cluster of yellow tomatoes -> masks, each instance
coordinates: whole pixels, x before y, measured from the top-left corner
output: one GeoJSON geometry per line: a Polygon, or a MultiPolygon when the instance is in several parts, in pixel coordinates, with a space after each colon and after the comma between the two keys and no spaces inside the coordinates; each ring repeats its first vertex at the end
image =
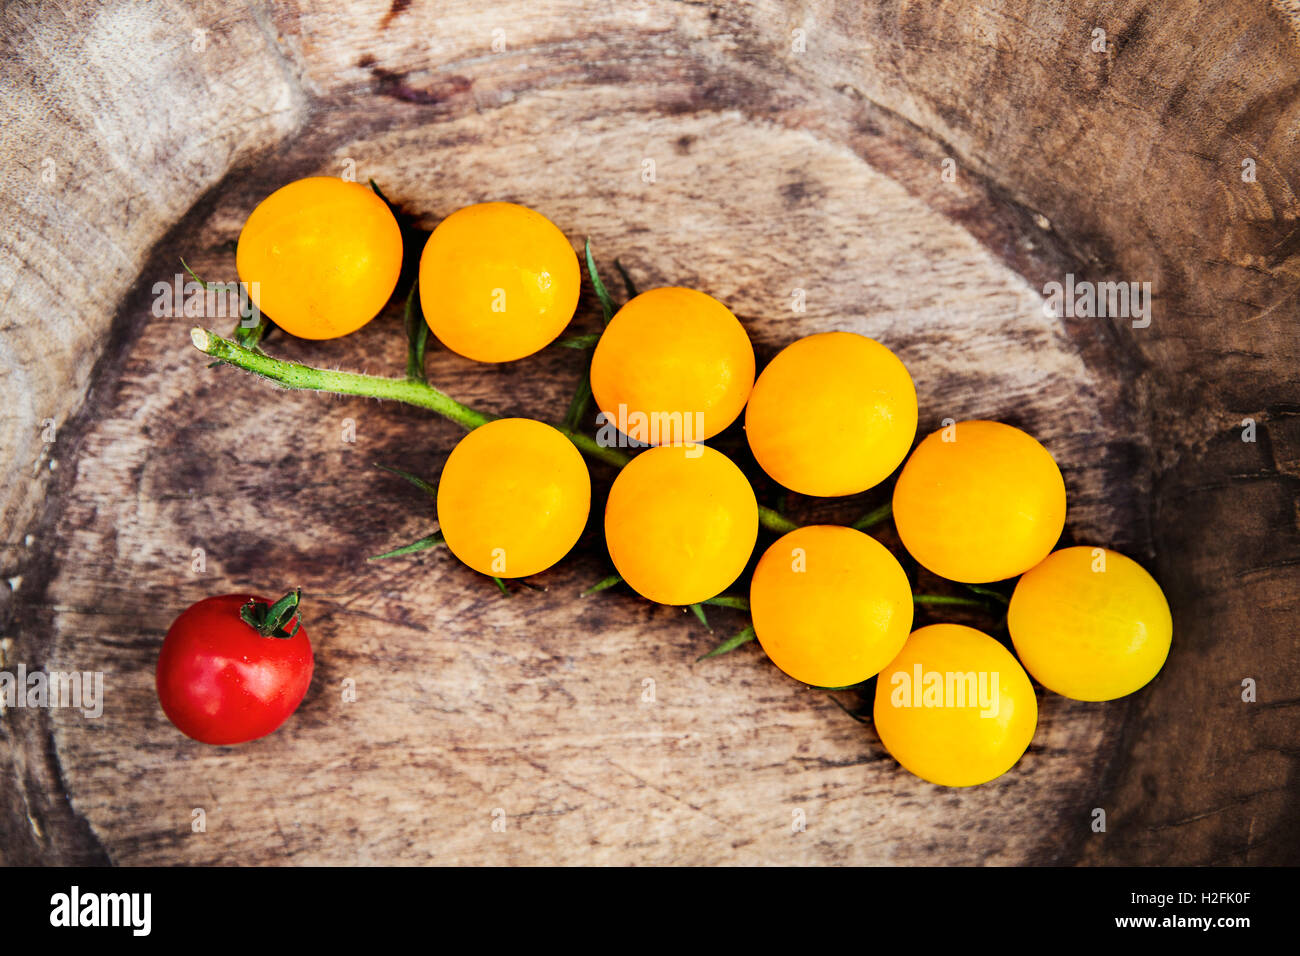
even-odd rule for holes
{"type": "MultiPolygon", "coordinates": [[[[797,493],[823,497],[855,495],[876,486],[902,466],[892,497],[894,520],[903,545],[921,566],[949,580],[975,585],[1019,577],[1008,609],[1007,627],[1020,660],[994,638],[970,627],[943,623],[912,631],[914,602],[907,574],[889,550],[865,532],[831,524],[798,528],[769,545],[753,572],[749,601],[755,635],[770,659],[793,679],[818,687],[843,688],[877,677],[873,720],[884,745],[910,772],[949,787],[982,784],[1016,765],[1037,727],[1037,701],[1030,674],[1049,690],[1079,700],[1104,701],[1134,692],[1156,676],[1169,651],[1172,627],[1168,604],[1153,578],[1131,559],[1102,548],[1074,547],[1052,552],[1064,529],[1067,491],[1056,463],[1039,441],[1015,427],[992,421],[951,421],[915,446],[919,407],[913,381],[900,359],[877,341],[842,330],[811,335],[786,346],[759,375],[746,329],[722,303],[697,290],[664,287],[636,295],[610,319],[591,356],[591,394],[608,421],[665,421],[667,430],[619,472],[609,494],[603,522],[609,554],[622,580],[649,601],[682,606],[713,598],[739,579],[758,541],[758,504],[749,480],[727,456],[703,443],[741,417],[756,462],[775,482],[797,493]]],[[[363,185],[321,177],[297,181],[272,194],[251,214],[239,238],[236,267],[262,312],[290,334],[319,340],[351,333],[377,315],[395,290],[402,259],[402,234],[387,204],[363,185]]],[[[459,209],[436,226],[423,251],[418,275],[421,306],[432,333],[452,352],[482,362],[505,362],[528,356],[555,340],[574,315],[580,290],[579,262],[566,236],[542,214],[512,203],[486,203],[459,209]]],[[[538,420],[509,417],[473,429],[451,452],[437,487],[437,514],[448,549],[471,568],[496,577],[532,576],[559,561],[577,542],[588,518],[592,484],[582,454],[561,431],[538,420]]]]}

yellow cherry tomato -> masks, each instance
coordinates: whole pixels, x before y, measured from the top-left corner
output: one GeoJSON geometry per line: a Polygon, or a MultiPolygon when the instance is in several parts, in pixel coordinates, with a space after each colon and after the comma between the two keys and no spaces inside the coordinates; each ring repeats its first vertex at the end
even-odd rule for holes
{"type": "Polygon", "coordinates": [[[583,458],[572,442],[554,427],[535,420],[514,418],[492,421],[473,430],[456,445],[445,464],[437,490],[437,515],[448,548],[463,562],[480,573],[503,578],[518,578],[548,569],[572,549],[585,527],[590,508],[590,476],[583,458]]]}
{"type": "Polygon", "coordinates": [[[1160,586],[1138,563],[1114,551],[1080,546],[1056,551],[1021,577],[1011,599],[1007,621],[1016,650],[1029,673],[1049,690],[1075,700],[1102,701],[1119,698],[1140,689],[1155,677],[1167,658],[1173,634],[1170,609],[1160,586]]]}
{"type": "Polygon", "coordinates": [[[763,371],[755,384],[746,413],[746,435],[757,462],[772,479],[795,492],[815,496],[844,496],[863,492],[887,478],[904,459],[915,437],[918,417],[916,390],[905,365],[888,349],[874,340],[847,331],[809,335],[784,348],[763,371]]]}
{"type": "Polygon", "coordinates": [[[616,570],[633,590],[652,601],[670,605],[690,605],[719,594],[740,576],[753,550],[758,533],[758,509],[753,489],[739,468],[723,454],[702,444],[654,447],[637,455],[619,474],[610,489],[605,514],[606,542],[616,570]]]}
{"type": "Polygon", "coordinates": [[[906,641],[912,624],[914,608],[911,589],[905,572],[889,550],[865,533],[842,526],[807,526],[786,534],[771,545],[758,562],[751,584],[750,603],[755,634],[770,659],[786,674],[804,683],[821,687],[844,687],[867,680],[894,659],[906,641]]]}
{"type": "Polygon", "coordinates": [[[702,292],[685,288],[658,288],[635,296],[617,312],[600,338],[592,359],[591,382],[594,401],[610,422],[636,440],[652,444],[671,444],[705,440],[723,430],[739,416],[754,384],[755,362],[751,341],[740,322],[721,302],[702,292]]]}
{"type": "Polygon", "coordinates": [[[467,206],[446,217],[433,231],[423,251],[419,268],[419,289],[423,313],[433,334],[451,351],[479,362],[503,362],[516,360],[537,352],[556,338],[573,317],[579,297],[580,275],[577,256],[564,234],[546,216],[524,206],[500,201],[467,206]]]}
{"type": "Polygon", "coordinates": [[[1066,508],[1065,484],[1054,459],[1040,443],[1020,429],[993,421],[962,421],[927,436],[914,451],[899,476],[893,496],[893,515],[900,538],[911,555],[927,569],[950,580],[971,583],[999,581],[1021,574],[1043,559],[1059,539],[1064,527],[1066,508]]]}
{"type": "Polygon", "coordinates": [[[873,713],[875,726],[886,749],[911,773],[935,784],[952,787],[973,786],[994,779],[1015,765],[1028,747],[1036,730],[1038,709],[1033,685],[1015,657],[993,638],[973,628],[952,624],[938,624],[918,629],[908,639],[899,655],[878,674],[873,713]]]}
{"type": "Polygon", "coordinates": [[[395,289],[401,268],[403,247],[400,229],[388,205],[366,186],[332,177],[310,177],[287,184],[263,200],[248,218],[237,241],[236,268],[255,306],[287,333],[305,339],[328,339],[346,335],[364,326],[381,311],[395,289]]]}

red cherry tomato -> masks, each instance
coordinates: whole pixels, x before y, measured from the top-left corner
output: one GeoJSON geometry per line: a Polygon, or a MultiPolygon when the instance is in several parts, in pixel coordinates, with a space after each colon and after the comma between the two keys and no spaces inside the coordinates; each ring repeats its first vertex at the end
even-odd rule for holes
{"type": "Polygon", "coordinates": [[[209,597],[189,607],[174,621],[165,638],[157,664],[156,683],[160,703],[168,719],[183,733],[196,740],[215,745],[240,744],[266,735],[277,729],[298,707],[310,684],[314,663],[310,639],[297,620],[297,592],[292,592],[277,603],[243,593],[209,597]]]}

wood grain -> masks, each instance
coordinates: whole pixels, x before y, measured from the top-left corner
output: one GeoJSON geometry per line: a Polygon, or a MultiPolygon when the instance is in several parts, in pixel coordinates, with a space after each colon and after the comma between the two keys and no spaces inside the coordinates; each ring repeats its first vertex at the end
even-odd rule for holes
{"type": "MultiPolygon", "coordinates": [[[[106,151],[100,176],[5,190],[6,222],[48,210],[6,260],[5,407],[5,574],[23,578],[2,609],[5,665],[104,671],[109,695],[103,717],[11,710],[0,717],[0,859],[6,862],[227,863],[1271,863],[1297,860],[1296,573],[1300,430],[1296,399],[1296,32],[1281,4],[989,4],[590,4],[478,4],[152,4],[146,21],[120,3],[55,18],[34,8],[5,14],[18,113],[3,154],[31,159],[42,142],[40,96],[58,78],[95,94],[53,96],[84,138],[47,144],[60,158],[106,151]],[[718,639],[681,611],[651,606],[622,591],[577,596],[609,571],[597,515],[571,558],[508,598],[443,552],[378,564],[364,558],[434,526],[418,493],[368,466],[378,460],[434,477],[460,431],[414,408],[275,391],[228,368],[209,370],[187,344],[189,320],[152,315],[152,283],[171,278],[182,255],[206,278],[234,277],[230,242],[259,198],[297,176],[348,170],[373,179],[424,229],[465,202],[506,198],[539,207],[577,243],[589,235],[604,267],[617,256],[644,287],[679,282],[716,294],[743,318],[763,361],[798,335],[835,328],[864,332],[894,347],[915,375],[925,430],[947,417],[1000,417],[1042,437],[1067,474],[1070,540],[1114,546],[1151,565],[1175,605],[1175,651],[1159,680],[1132,699],[1093,706],[1042,693],[1039,734],[1018,769],[984,788],[951,792],[911,778],[828,697],[783,678],[752,645],[718,661],[693,662],[718,639]],[[302,709],[278,734],[241,748],[206,748],[178,736],[158,710],[151,670],[164,631],[181,606],[210,592],[303,586],[319,671],[302,709]],[[1043,316],[1042,283],[1065,275],[1155,283],[1153,325],[1043,316]],[[159,90],[160,105],[124,96],[90,37],[127,45],[123,56],[159,90]],[[93,240],[73,245],[61,237],[69,221],[93,223],[93,240]],[[144,205],[125,201],[143,175],[156,184],[144,205]],[[1260,703],[1240,702],[1241,678],[1259,681],[1260,703]],[[60,421],[54,446],[39,442],[43,417],[60,421]],[[204,54],[188,46],[195,26],[211,30],[204,54]],[[1105,54],[1089,49],[1095,25],[1111,38],[1105,54]],[[1239,440],[1244,417],[1258,421],[1258,442],[1239,440]],[[1107,809],[1108,832],[1089,830],[1095,807],[1107,809]],[[191,574],[191,549],[205,549],[206,572],[191,574]],[[1257,161],[1257,181],[1241,182],[1243,156],[1257,161]],[[207,833],[190,831],[193,808],[206,810],[207,833]],[[806,290],[807,312],[791,311],[793,289],[806,290]]],[[[578,353],[555,349],[501,368],[432,352],[430,378],[460,399],[489,410],[558,418],[582,369],[578,353]]],[[[359,334],[331,344],[271,338],[275,354],[342,368],[398,372],[404,353],[396,304],[359,334]]],[[[848,502],[789,501],[805,520],[852,520],[884,498],[880,489],[848,502]]],[[[596,328],[596,305],[586,289],[574,330],[596,328]]],[[[734,428],[720,443],[745,461],[744,440],[734,428]]],[[[718,633],[742,622],[717,610],[718,633]]],[[[612,476],[594,466],[598,498],[612,476]]],[[[760,500],[782,497],[759,479],[760,500]]]]}

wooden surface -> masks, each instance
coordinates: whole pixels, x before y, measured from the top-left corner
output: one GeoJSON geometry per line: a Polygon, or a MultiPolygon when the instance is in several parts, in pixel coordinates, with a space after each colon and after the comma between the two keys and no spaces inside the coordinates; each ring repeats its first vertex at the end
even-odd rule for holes
{"type": "MultiPolygon", "coordinates": [[[[1285,3],[888,4],[545,3],[422,3],[132,4],[4,10],[5,187],[2,327],[4,577],[3,665],[104,671],[108,701],[95,721],[69,711],[6,711],[0,719],[0,860],[9,863],[1281,863],[1300,854],[1297,484],[1300,480],[1297,198],[1300,49],[1285,3]],[[460,430],[422,411],[368,401],[279,392],[229,368],[209,370],[188,344],[189,320],[153,317],[151,288],[186,258],[205,278],[234,278],[231,242],[258,199],[293,177],[341,173],[349,161],[425,229],[466,202],[511,198],[545,211],[577,244],[588,235],[604,268],[618,256],[643,287],[674,282],[710,291],[740,314],[763,361],[800,334],[837,328],[861,331],[895,348],[916,377],[924,430],[946,418],[999,417],[1038,434],[1062,465],[1070,495],[1069,540],[1117,547],[1151,567],[1175,606],[1175,646],[1161,678],[1131,699],[1095,706],[1041,693],[1039,733],[1019,768],[987,787],[952,792],[911,778],[827,695],[787,680],[752,645],[717,661],[693,662],[741,619],[716,610],[714,636],[681,610],[651,606],[622,590],[577,597],[610,570],[596,517],[571,558],[506,598],[443,551],[374,565],[364,558],[434,527],[418,493],[369,467],[376,460],[434,477],[460,430]],[[175,733],[157,706],[152,669],[163,633],[180,608],[209,592],[303,586],[318,672],[303,707],[277,734],[241,748],[206,748],[175,733]],[[1064,274],[1154,283],[1153,324],[1044,318],[1041,288],[1064,274]],[[1240,701],[1245,677],[1258,681],[1259,702],[1240,701]],[[1257,420],[1257,442],[1239,440],[1244,417],[1257,420]],[[191,574],[191,549],[205,549],[206,572],[191,574]],[[1107,833],[1090,831],[1095,807],[1107,810],[1107,833]],[[1108,51],[1091,51],[1093,28],[1107,30],[1108,51]],[[1241,182],[1242,158],[1256,160],[1257,181],[1241,182]],[[807,312],[790,310],[793,289],[807,290],[807,312]],[[207,832],[191,832],[193,809],[205,809],[207,832]]],[[[583,366],[578,352],[554,349],[500,368],[431,352],[430,378],[459,399],[494,411],[559,418],[583,366]]],[[[404,353],[396,304],[358,335],[326,344],[270,338],[272,353],[335,367],[397,374],[404,353]]],[[[850,501],[790,500],[799,519],[851,521],[884,498],[880,489],[850,501]]],[[[595,329],[597,308],[587,288],[573,330],[595,329]]],[[[721,443],[744,461],[743,436],[733,429],[721,443]]],[[[599,501],[611,474],[593,465],[599,501]]]]}

